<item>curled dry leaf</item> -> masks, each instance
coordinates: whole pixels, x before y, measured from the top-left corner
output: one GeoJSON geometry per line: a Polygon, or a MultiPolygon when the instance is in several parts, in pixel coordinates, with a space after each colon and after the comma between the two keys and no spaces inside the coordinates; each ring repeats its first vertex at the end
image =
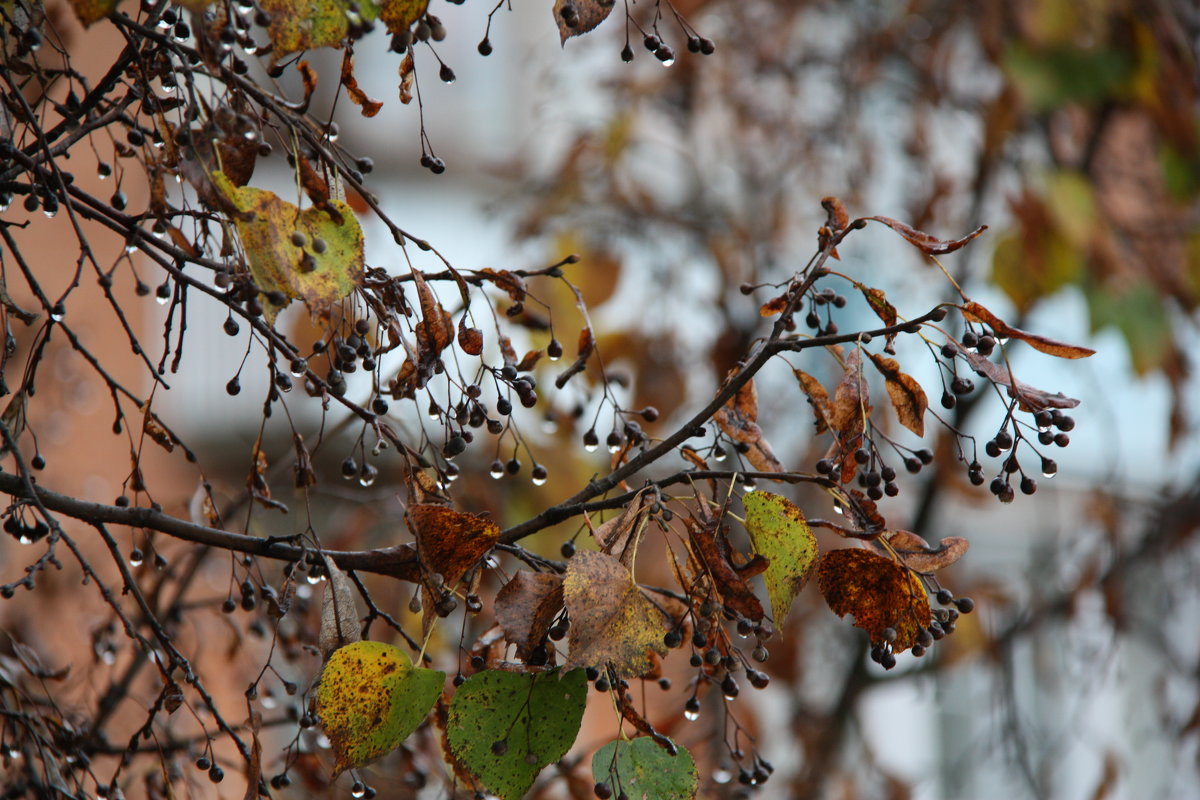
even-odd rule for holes
{"type": "Polygon", "coordinates": [[[852,480],[857,470],[857,464],[853,458],[853,452],[859,445],[864,429],[865,420],[870,414],[869,390],[861,368],[861,357],[858,349],[853,349],[845,360],[843,377],[835,391],[829,425],[836,438],[829,451],[829,457],[834,458],[839,467],[836,473],[843,484],[852,480]]]}
{"type": "Polygon", "coordinates": [[[419,361],[418,370],[423,373],[431,373],[439,355],[454,340],[455,330],[452,318],[442,306],[419,270],[414,269],[411,273],[417,290],[423,319],[415,327],[419,361]]]}
{"type": "Polygon", "coordinates": [[[767,472],[781,472],[785,469],[775,456],[761,429],[757,424],[757,398],[753,380],[746,382],[730,400],[716,412],[713,418],[725,434],[735,441],[749,445],[745,457],[756,470],[767,472]]]}
{"type": "Polygon", "coordinates": [[[637,540],[648,518],[648,507],[653,501],[653,496],[647,490],[643,490],[616,516],[606,521],[592,533],[602,552],[614,556],[626,567],[631,567],[637,546],[637,540]]]}
{"type": "Polygon", "coordinates": [[[411,47],[406,53],[399,66],[399,78],[398,89],[400,102],[406,105],[412,102],[414,95],[415,73],[415,64],[411,47]]]}
{"type": "Polygon", "coordinates": [[[899,530],[886,532],[882,538],[886,541],[908,567],[918,572],[928,573],[949,567],[960,559],[968,551],[970,541],[961,537],[949,537],[942,539],[937,547],[931,547],[926,540],[912,532],[899,530]]]}
{"type": "Polygon", "coordinates": [[[384,103],[369,98],[359,86],[354,74],[353,54],[348,48],[344,53],[341,69],[340,79],[351,101],[360,107],[362,115],[369,118],[375,116],[381,109],[384,103]]]}
{"type": "Polygon", "coordinates": [[[591,31],[607,18],[615,5],[612,1],[596,0],[556,0],[553,11],[556,24],[560,33],[560,42],[564,44],[568,38],[581,35],[591,31]]]}
{"type": "Polygon", "coordinates": [[[341,647],[362,640],[359,625],[359,616],[350,579],[337,565],[332,559],[326,556],[323,560],[327,576],[326,585],[322,604],[321,625],[319,635],[319,647],[323,656],[328,659],[333,652],[341,647]]]}
{"type": "Polygon", "coordinates": [[[794,374],[812,406],[815,420],[815,433],[820,434],[829,429],[829,421],[833,416],[833,409],[827,392],[819,380],[799,369],[794,369],[794,374]]]}
{"type": "Polygon", "coordinates": [[[702,573],[710,577],[724,604],[754,622],[759,622],[765,617],[761,603],[747,582],[754,575],[764,571],[767,565],[766,559],[757,555],[739,570],[731,562],[731,549],[723,530],[718,530],[718,519],[702,523],[691,520],[684,520],[690,535],[689,542],[698,562],[702,565],[702,573]]]}
{"type": "Polygon", "coordinates": [[[1035,412],[1042,409],[1055,408],[1063,409],[1077,407],[1080,401],[1060,393],[1050,393],[1016,380],[1007,366],[992,361],[976,352],[959,347],[957,356],[966,360],[977,373],[997,385],[1006,387],[1007,392],[1010,397],[1017,400],[1020,408],[1027,412],[1035,412]]]}
{"type": "Polygon", "coordinates": [[[884,632],[889,628],[895,631],[896,637],[891,643],[896,652],[907,650],[914,644],[921,629],[930,625],[931,613],[927,596],[919,580],[910,570],[890,559],[860,547],[829,551],[821,559],[818,566],[818,587],[832,611],[839,616],[854,615],[854,625],[867,632],[872,643],[885,642],[884,632]]]}
{"type": "Polygon", "coordinates": [[[518,656],[523,660],[528,660],[530,654],[544,639],[555,617],[563,605],[563,579],[560,575],[519,570],[497,593],[494,606],[496,620],[503,630],[505,639],[517,646],[518,656]]]}
{"type": "Polygon", "coordinates": [[[458,328],[458,342],[461,349],[468,355],[477,356],[481,355],[483,348],[483,338],[482,333],[479,329],[466,327],[466,319],[465,315],[460,320],[458,328]]]}
{"type": "Polygon", "coordinates": [[[984,324],[991,328],[997,337],[1017,339],[1025,342],[1037,350],[1060,358],[1075,359],[1088,357],[1095,354],[1095,350],[1062,342],[1008,325],[989,310],[977,302],[969,301],[959,307],[969,320],[984,324]]]}
{"type": "Polygon", "coordinates": [[[595,349],[595,340],[593,332],[589,326],[580,331],[576,360],[565,370],[557,376],[555,382],[556,388],[560,389],[576,374],[580,372],[585,368],[587,360],[595,349]]]}
{"type": "Polygon", "coordinates": [[[894,359],[876,354],[869,354],[872,361],[885,379],[885,387],[901,424],[918,436],[924,436],[924,424],[923,417],[928,405],[927,397],[917,381],[901,370],[898,362],[894,359]]]}
{"type": "Polygon", "coordinates": [[[891,228],[927,255],[942,255],[956,251],[984,232],[988,226],[982,225],[962,238],[954,240],[941,240],[931,235],[891,218],[883,216],[869,216],[864,219],[880,222],[891,228]]]}
{"type": "Polygon", "coordinates": [[[663,643],[664,623],[662,615],[642,594],[628,569],[612,556],[594,551],[579,551],[569,561],[563,587],[565,604],[571,619],[569,638],[569,657],[564,668],[610,665],[619,677],[637,677],[647,672],[652,666],[648,653],[667,654],[663,643]]]}
{"type": "Polygon", "coordinates": [[[143,414],[143,432],[168,452],[173,452],[175,445],[174,439],[162,425],[151,411],[149,399],[139,407],[143,414]]]}

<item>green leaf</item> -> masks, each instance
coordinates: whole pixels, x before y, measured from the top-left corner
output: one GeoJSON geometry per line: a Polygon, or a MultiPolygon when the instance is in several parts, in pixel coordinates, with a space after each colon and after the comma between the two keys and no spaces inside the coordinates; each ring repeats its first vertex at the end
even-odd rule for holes
{"type": "Polygon", "coordinates": [[[1018,42],[1009,45],[1003,56],[1003,69],[1019,89],[1026,102],[1036,110],[1043,111],[1059,107],[1070,102],[1091,103],[1113,95],[1133,73],[1133,63],[1126,52],[1099,48],[1082,48],[1066,45],[1035,49],[1018,42]]]}
{"type": "Polygon", "coordinates": [[[807,581],[818,554],[818,545],[800,509],[784,497],[765,492],[757,491],[742,495],[746,513],[746,528],[749,533],[754,551],[769,560],[764,576],[776,626],[781,628],[792,603],[807,581]]]}
{"type": "Polygon", "coordinates": [[[521,674],[495,670],[485,670],[470,677],[456,692],[448,712],[447,735],[452,755],[489,790],[505,800],[517,800],[528,790],[543,767],[558,760],[568,751],[578,734],[586,702],[587,684],[583,669],[575,669],[559,677],[559,670],[538,674],[521,674]]]}
{"type": "Polygon", "coordinates": [[[390,752],[398,746],[420,725],[442,692],[446,673],[413,667],[408,657],[397,648],[381,642],[359,641],[340,648],[332,654],[322,673],[316,697],[316,712],[336,756],[335,775],[347,769],[360,767],[390,752]]]}
{"type": "Polygon", "coordinates": [[[593,756],[592,767],[594,781],[608,783],[615,792],[623,792],[632,800],[687,800],[698,795],[698,774],[692,757],[686,749],[680,746],[676,755],[672,756],[650,737],[639,737],[629,741],[617,740],[604,746],[593,756]]]}
{"type": "MultiPolygon", "coordinates": [[[[325,315],[331,306],[353,292],[361,280],[364,262],[362,229],[349,206],[339,201],[329,202],[340,214],[341,220],[334,219],[328,210],[311,207],[303,211],[269,191],[248,186],[236,187],[222,172],[213,172],[214,183],[239,213],[234,219],[255,282],[263,292],[279,291],[289,300],[301,297],[314,315],[325,315]],[[303,247],[297,246],[293,237],[296,233],[302,236],[303,247]]],[[[272,321],[280,308],[264,301],[263,306],[268,321],[272,321]]]]}

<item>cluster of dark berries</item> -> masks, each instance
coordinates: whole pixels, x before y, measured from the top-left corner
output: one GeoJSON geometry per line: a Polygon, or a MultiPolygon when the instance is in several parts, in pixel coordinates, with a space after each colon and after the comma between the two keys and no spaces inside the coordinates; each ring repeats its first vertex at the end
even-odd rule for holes
{"type": "Polygon", "coordinates": [[[3,530],[22,544],[32,544],[46,537],[49,532],[49,527],[45,521],[38,519],[33,525],[26,523],[17,513],[10,513],[3,523],[3,530]]]}

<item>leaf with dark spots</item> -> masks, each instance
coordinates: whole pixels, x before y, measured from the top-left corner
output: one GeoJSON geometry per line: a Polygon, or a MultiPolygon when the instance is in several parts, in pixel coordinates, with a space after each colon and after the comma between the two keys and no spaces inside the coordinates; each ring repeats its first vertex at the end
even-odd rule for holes
{"type": "Polygon", "coordinates": [[[444,672],[414,668],[406,655],[393,646],[380,642],[360,641],[335,650],[322,671],[315,701],[316,712],[335,755],[334,775],[362,766],[393,751],[422,723],[441,693],[445,678],[444,672]]]}
{"type": "Polygon", "coordinates": [[[948,254],[961,248],[988,229],[988,225],[982,225],[962,238],[955,240],[941,240],[927,233],[915,229],[894,219],[883,216],[869,216],[864,219],[880,222],[891,228],[924,253],[931,256],[948,254]]]}
{"type": "Polygon", "coordinates": [[[389,33],[394,34],[407,30],[425,14],[430,0],[383,0],[380,4],[379,18],[384,22],[389,33]]]}
{"type": "Polygon", "coordinates": [[[757,491],[744,494],[742,501],[746,512],[745,525],[755,552],[768,560],[765,579],[775,625],[781,628],[794,599],[807,582],[818,553],[818,544],[800,509],[786,498],[766,492],[757,491]]]}
{"type": "Polygon", "coordinates": [[[870,358],[885,379],[885,386],[900,423],[918,436],[924,436],[924,414],[928,405],[927,398],[921,386],[912,377],[901,370],[898,362],[894,359],[871,353],[870,358]]]}
{"type": "Polygon", "coordinates": [[[532,651],[544,640],[555,617],[563,607],[563,579],[560,575],[519,570],[497,593],[494,606],[496,620],[503,630],[506,641],[516,645],[519,658],[527,661],[532,651]]]}
{"type": "Polygon", "coordinates": [[[1038,351],[1062,358],[1071,359],[1085,358],[1095,354],[1095,350],[1062,342],[1034,333],[1023,330],[1009,325],[977,302],[970,301],[960,306],[967,319],[984,324],[991,328],[997,337],[1016,339],[1025,342],[1038,351]]]}
{"type": "Polygon", "coordinates": [[[428,572],[440,574],[446,587],[452,589],[468,570],[473,568],[497,543],[500,529],[493,521],[477,515],[458,511],[443,505],[427,504],[412,504],[407,511],[407,517],[416,541],[416,548],[428,572]]]}
{"type": "Polygon", "coordinates": [[[651,737],[644,736],[626,740],[617,740],[604,745],[592,759],[593,778],[597,782],[616,782],[621,787],[622,795],[630,800],[694,800],[699,790],[699,777],[693,758],[686,749],[670,742],[673,752],[669,751],[651,737]]]}
{"type": "Polygon", "coordinates": [[[757,423],[757,396],[753,381],[747,381],[729,401],[717,411],[713,418],[724,433],[735,441],[749,446],[744,456],[756,470],[767,472],[781,472],[785,469],[775,456],[761,429],[757,423]]]}
{"type": "Polygon", "coordinates": [[[865,419],[871,414],[868,386],[862,373],[860,352],[854,348],[845,360],[843,377],[835,391],[829,425],[837,438],[829,450],[830,457],[834,458],[839,468],[833,473],[844,483],[850,481],[857,471],[857,464],[853,458],[853,452],[858,447],[864,431],[865,419]]]}
{"type": "Polygon", "coordinates": [[[643,595],[628,569],[612,556],[594,551],[580,551],[569,560],[563,587],[565,604],[571,620],[567,668],[581,666],[609,667],[620,677],[639,677],[651,668],[648,652],[665,653],[663,616],[643,595]]]}
{"type": "Polygon", "coordinates": [[[867,632],[873,644],[885,642],[885,631],[890,628],[897,634],[891,645],[897,653],[907,650],[914,644],[921,629],[927,627],[931,620],[931,612],[925,591],[919,579],[908,569],[892,560],[865,549],[847,548],[827,552],[818,564],[818,587],[832,611],[839,616],[854,615],[854,625],[867,632]]]}

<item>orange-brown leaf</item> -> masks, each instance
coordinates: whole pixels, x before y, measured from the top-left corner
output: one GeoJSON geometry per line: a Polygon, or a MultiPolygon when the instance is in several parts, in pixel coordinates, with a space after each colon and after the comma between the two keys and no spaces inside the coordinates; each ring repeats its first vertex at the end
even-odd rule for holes
{"type": "Polygon", "coordinates": [[[773,298],[762,305],[759,310],[760,316],[767,317],[783,312],[787,307],[790,300],[790,296],[787,293],[773,298]]]}
{"type": "Polygon", "coordinates": [[[918,230],[896,220],[885,216],[871,216],[864,219],[881,222],[891,228],[920,250],[927,255],[942,255],[956,251],[985,231],[988,226],[983,225],[960,239],[952,240],[940,240],[930,234],[918,230]]]}
{"type": "Polygon", "coordinates": [[[989,310],[977,302],[970,301],[960,306],[966,318],[984,324],[991,328],[998,337],[1018,339],[1027,343],[1037,350],[1058,357],[1069,359],[1085,358],[1095,354],[1095,350],[1062,342],[1008,325],[989,310]]]}
{"type": "Polygon", "coordinates": [[[827,196],[821,199],[821,205],[827,212],[827,225],[835,233],[845,229],[849,223],[849,216],[842,202],[837,197],[827,196]]]}
{"type": "Polygon", "coordinates": [[[898,362],[894,359],[877,354],[870,354],[870,358],[885,379],[885,386],[900,423],[918,436],[924,436],[924,414],[928,405],[927,398],[921,386],[910,376],[902,371],[898,362]]]}
{"type": "Polygon", "coordinates": [[[533,370],[537,363],[544,354],[544,350],[537,349],[528,351],[517,365],[518,372],[529,372],[533,370]]]}
{"type": "Polygon", "coordinates": [[[301,73],[304,95],[304,104],[307,105],[315,90],[317,83],[317,73],[307,60],[302,60],[297,65],[297,70],[301,73]]]}
{"type": "Polygon", "coordinates": [[[860,547],[829,551],[822,557],[818,566],[818,587],[832,611],[839,616],[854,615],[854,625],[866,631],[873,643],[885,642],[885,631],[890,628],[897,634],[891,645],[897,653],[914,645],[920,630],[930,624],[931,614],[927,596],[921,583],[909,570],[890,559],[860,547]]]}
{"type": "Polygon", "coordinates": [[[654,500],[653,495],[643,490],[616,516],[603,523],[600,527],[593,531],[593,536],[600,547],[601,551],[618,558],[624,566],[631,567],[637,546],[637,535],[643,525],[648,512],[648,507],[654,500]]]}
{"type": "Polygon", "coordinates": [[[497,593],[494,606],[496,620],[504,631],[505,639],[517,646],[518,656],[525,661],[544,639],[555,617],[563,605],[563,577],[550,573],[538,573],[520,569],[497,593]]]}
{"type": "Polygon", "coordinates": [[[499,527],[491,520],[469,513],[457,511],[446,506],[430,504],[413,504],[408,507],[407,514],[410,527],[414,535],[418,552],[429,573],[437,573],[441,575],[447,588],[451,588],[496,545],[499,535],[499,527]]]}

